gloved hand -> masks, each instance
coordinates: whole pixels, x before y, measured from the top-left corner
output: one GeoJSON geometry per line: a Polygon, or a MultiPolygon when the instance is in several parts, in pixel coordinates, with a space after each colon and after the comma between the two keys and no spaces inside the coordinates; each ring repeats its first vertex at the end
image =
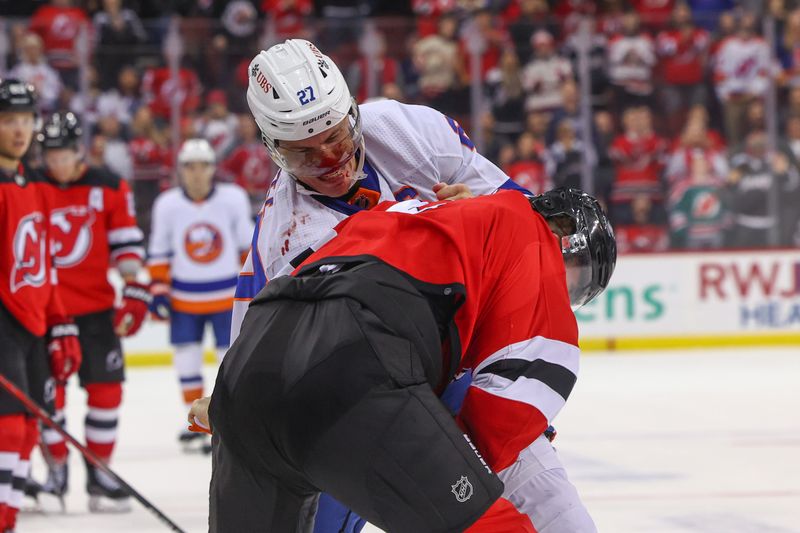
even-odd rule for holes
{"type": "Polygon", "coordinates": [[[113,325],[115,332],[118,336],[125,337],[135,334],[141,327],[153,298],[149,291],[148,287],[142,284],[134,282],[130,282],[125,285],[122,292],[122,305],[116,309],[113,321],[113,325]]]}
{"type": "Polygon", "coordinates": [[[149,307],[152,319],[160,321],[165,321],[169,319],[171,308],[169,296],[169,286],[164,283],[153,283],[150,288],[150,293],[152,296],[152,301],[149,307]]]}
{"type": "Polygon", "coordinates": [[[81,349],[78,338],[79,331],[77,326],[71,319],[60,317],[50,320],[47,338],[47,346],[50,357],[50,364],[53,377],[58,381],[64,381],[80,368],[82,357],[81,349]]]}

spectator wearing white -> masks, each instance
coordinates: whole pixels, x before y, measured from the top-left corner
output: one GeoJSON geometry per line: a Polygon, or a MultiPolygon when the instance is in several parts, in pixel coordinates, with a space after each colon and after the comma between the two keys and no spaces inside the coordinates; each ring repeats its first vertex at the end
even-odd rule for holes
{"type": "Polygon", "coordinates": [[[743,127],[745,114],[751,101],[763,97],[770,83],[769,77],[772,69],[769,46],[764,39],[756,34],[755,27],[757,20],[752,14],[746,13],[740,18],[736,33],[721,42],[714,58],[714,77],[716,93],[723,107],[725,134],[729,144],[733,145],[741,142],[744,134],[743,127]]]}
{"type": "Polygon", "coordinates": [[[527,111],[540,111],[549,112],[561,107],[562,103],[561,89],[564,83],[573,80],[574,76],[571,63],[565,58],[560,56],[556,53],[554,40],[551,34],[544,30],[539,30],[531,37],[534,51],[533,58],[524,68],[522,72],[522,84],[527,95],[525,106],[527,111]]]}
{"type": "Polygon", "coordinates": [[[61,79],[57,71],[49,65],[44,54],[43,40],[36,33],[26,33],[21,40],[20,60],[9,72],[8,77],[15,78],[33,85],[39,98],[40,110],[47,112],[55,110],[62,87],[61,79]]]}
{"type": "Polygon", "coordinates": [[[623,26],[622,33],[615,35],[608,43],[608,54],[609,76],[614,92],[614,99],[617,112],[628,106],[650,105],[650,98],[654,90],[653,81],[653,70],[656,64],[656,52],[654,40],[646,33],[640,30],[640,21],[638,15],[634,12],[629,12],[624,15],[622,22],[623,26]]]}
{"type": "Polygon", "coordinates": [[[97,104],[97,113],[104,116],[113,114],[125,127],[128,127],[132,120],[134,115],[143,102],[139,91],[140,77],[137,70],[132,66],[128,65],[123,67],[119,72],[118,77],[117,86],[109,90],[105,91],[98,97],[97,104]]]}
{"type": "Polygon", "coordinates": [[[99,115],[97,126],[100,135],[104,136],[103,151],[102,156],[104,165],[128,181],[133,175],[133,160],[128,142],[123,134],[123,129],[118,117],[114,114],[99,115]]]}
{"type": "Polygon", "coordinates": [[[458,21],[453,16],[445,15],[440,18],[438,25],[438,33],[419,40],[413,46],[412,55],[414,67],[419,75],[418,86],[423,96],[430,98],[457,87],[465,76],[460,58],[459,44],[456,38],[458,27],[458,21]]]}

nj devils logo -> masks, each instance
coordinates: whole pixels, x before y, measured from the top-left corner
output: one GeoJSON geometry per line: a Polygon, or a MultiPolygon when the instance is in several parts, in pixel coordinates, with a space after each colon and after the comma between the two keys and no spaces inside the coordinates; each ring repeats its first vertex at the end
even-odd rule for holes
{"type": "Polygon", "coordinates": [[[88,255],[93,241],[92,226],[95,219],[94,213],[88,206],[71,206],[55,210],[51,214],[52,238],[54,246],[53,253],[56,266],[62,268],[72,267],[83,261],[88,255]]]}
{"type": "Polygon", "coordinates": [[[45,283],[47,270],[45,260],[46,245],[44,215],[38,212],[34,212],[21,219],[14,236],[13,245],[14,263],[11,274],[10,284],[12,294],[25,286],[38,287],[45,283]]]}
{"type": "Polygon", "coordinates": [[[193,260],[200,263],[208,263],[213,261],[222,253],[222,238],[221,233],[217,228],[210,224],[204,223],[196,223],[187,228],[184,239],[184,243],[187,256],[193,260]]]}
{"type": "Polygon", "coordinates": [[[458,502],[463,503],[470,499],[473,494],[473,487],[466,476],[461,476],[459,480],[455,484],[451,486],[451,490],[455,497],[458,502]]]}

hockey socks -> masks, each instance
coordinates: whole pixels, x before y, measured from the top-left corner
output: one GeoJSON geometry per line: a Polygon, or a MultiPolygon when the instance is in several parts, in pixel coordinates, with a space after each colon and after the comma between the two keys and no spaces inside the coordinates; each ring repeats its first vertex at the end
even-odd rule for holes
{"type": "Polygon", "coordinates": [[[184,402],[188,410],[192,403],[203,396],[202,355],[202,346],[199,342],[189,344],[175,345],[174,364],[178,374],[184,402]]]}
{"type": "Polygon", "coordinates": [[[87,447],[105,461],[109,462],[116,442],[118,421],[118,413],[122,398],[122,386],[120,382],[113,383],[98,383],[86,385],[86,390],[88,394],[88,410],[85,420],[85,431],[87,447]]]}

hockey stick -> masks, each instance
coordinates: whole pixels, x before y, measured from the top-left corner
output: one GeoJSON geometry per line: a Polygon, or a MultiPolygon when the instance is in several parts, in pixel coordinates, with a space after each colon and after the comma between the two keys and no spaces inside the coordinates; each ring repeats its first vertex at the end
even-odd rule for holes
{"type": "Polygon", "coordinates": [[[112,478],[130,495],[137,500],[173,531],[179,533],[186,533],[163,513],[107,466],[99,457],[73,437],[49,416],[47,412],[39,406],[27,395],[0,373],[0,385],[19,401],[33,414],[43,422],[59,433],[62,437],[73,445],[92,465],[101,470],[112,478]]]}

